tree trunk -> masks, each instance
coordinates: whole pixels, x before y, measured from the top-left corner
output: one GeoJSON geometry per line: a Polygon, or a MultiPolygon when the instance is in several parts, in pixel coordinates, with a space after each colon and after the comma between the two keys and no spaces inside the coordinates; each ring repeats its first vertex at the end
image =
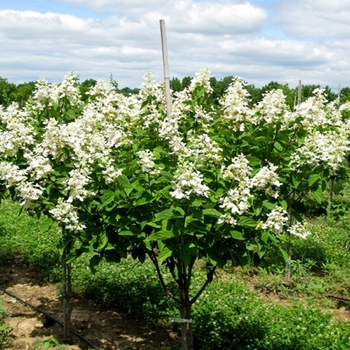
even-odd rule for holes
{"type": "Polygon", "coordinates": [[[72,306],[71,297],[72,293],[71,274],[71,264],[66,264],[65,258],[70,252],[71,248],[71,244],[68,244],[64,252],[63,263],[63,283],[62,290],[63,312],[63,336],[64,340],[70,339],[71,333],[71,320],[72,306]]]}
{"type": "Polygon", "coordinates": [[[182,346],[182,350],[193,350],[193,335],[192,331],[191,304],[189,298],[189,292],[188,288],[180,288],[180,304],[181,326],[181,334],[182,346]]]}

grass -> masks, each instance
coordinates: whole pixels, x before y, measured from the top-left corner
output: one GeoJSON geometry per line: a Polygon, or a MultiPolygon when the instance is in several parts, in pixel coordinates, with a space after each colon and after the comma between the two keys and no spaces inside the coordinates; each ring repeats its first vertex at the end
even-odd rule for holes
{"type": "Polygon", "coordinates": [[[10,331],[9,327],[7,327],[4,321],[5,317],[7,317],[7,311],[4,305],[3,306],[3,301],[0,297],[0,349],[2,348],[2,344],[5,345],[6,343],[7,337],[10,331]]]}
{"type": "MultiPolygon", "coordinates": [[[[350,323],[340,320],[332,316],[342,305],[343,315],[349,321],[350,279],[348,272],[350,268],[350,236],[347,228],[350,222],[350,215],[344,210],[341,216],[334,218],[319,217],[308,220],[308,226],[312,233],[306,240],[293,240],[292,278],[286,281],[284,263],[282,259],[274,259],[274,263],[268,267],[256,269],[240,269],[228,267],[218,272],[216,278],[193,307],[193,323],[196,348],[205,350],[219,349],[347,349],[350,339],[350,323]]],[[[88,268],[88,257],[83,255],[74,262],[73,275],[74,291],[94,299],[107,308],[116,308],[132,314],[146,317],[156,323],[175,328],[169,321],[169,317],[178,317],[178,313],[174,304],[163,294],[152,264],[148,261],[141,265],[130,258],[122,260],[120,264],[101,263],[93,275],[88,268]]],[[[43,279],[54,281],[58,281],[61,275],[59,246],[61,237],[57,227],[44,218],[38,220],[23,213],[18,217],[19,206],[11,202],[3,201],[0,205],[0,263],[26,262],[36,267],[43,279]]],[[[199,264],[192,282],[195,289],[199,288],[204,278],[204,273],[199,264]]]]}

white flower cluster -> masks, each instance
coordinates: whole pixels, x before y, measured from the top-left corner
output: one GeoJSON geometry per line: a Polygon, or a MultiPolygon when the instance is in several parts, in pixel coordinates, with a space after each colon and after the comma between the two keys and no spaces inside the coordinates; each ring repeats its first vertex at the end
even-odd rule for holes
{"type": "Polygon", "coordinates": [[[288,232],[292,235],[296,236],[300,238],[305,239],[311,234],[311,232],[307,230],[305,226],[303,224],[298,222],[290,227],[289,229],[288,227],[288,232]]]}
{"type": "Polygon", "coordinates": [[[256,121],[254,122],[256,123],[262,119],[269,124],[280,122],[283,120],[283,115],[288,109],[285,101],[286,97],[281,89],[276,89],[278,90],[273,90],[266,93],[261,101],[257,105],[255,111],[260,113],[257,119],[255,116],[256,121]]]}
{"type": "Polygon", "coordinates": [[[31,124],[32,118],[26,110],[20,110],[19,105],[13,102],[5,111],[2,107],[0,110],[0,127],[2,123],[5,130],[0,130],[0,155],[3,157],[14,156],[19,149],[25,149],[34,143],[35,129],[31,124]]]}
{"type": "Polygon", "coordinates": [[[48,83],[45,79],[41,78],[39,80],[36,84],[36,90],[34,94],[34,106],[32,106],[40,111],[44,110],[45,107],[54,105],[59,103],[60,99],[67,98],[71,105],[74,106],[80,103],[80,99],[79,90],[76,85],[77,79],[73,72],[71,72],[65,76],[61,84],[52,84],[48,83]]]}
{"type": "Polygon", "coordinates": [[[81,169],[74,169],[69,172],[69,178],[66,182],[66,190],[70,192],[67,202],[70,203],[76,198],[81,201],[82,201],[89,195],[93,192],[86,190],[85,186],[90,182],[89,173],[89,168],[86,167],[81,169]]]}
{"type": "Polygon", "coordinates": [[[247,158],[242,154],[241,154],[236,157],[232,159],[231,164],[228,166],[222,165],[221,170],[222,175],[224,179],[229,178],[233,180],[238,182],[240,185],[244,185],[248,183],[250,180],[249,176],[252,169],[249,164],[249,162],[247,158]]]}
{"type": "Polygon", "coordinates": [[[256,188],[260,190],[264,190],[265,189],[267,194],[277,199],[279,195],[278,191],[274,191],[273,187],[271,186],[279,187],[283,184],[278,180],[278,175],[275,171],[279,168],[271,163],[268,163],[268,165],[261,168],[258,172],[251,180],[252,183],[251,186],[256,188]]]}
{"type": "Polygon", "coordinates": [[[77,210],[72,204],[65,201],[61,198],[60,198],[55,208],[49,211],[55,219],[64,225],[65,229],[76,232],[76,231],[80,231],[84,229],[86,225],[79,223],[79,219],[78,215],[77,210]]]}
{"type": "Polygon", "coordinates": [[[186,156],[192,156],[196,162],[201,163],[213,162],[216,163],[220,162],[222,159],[221,153],[223,149],[219,147],[216,142],[212,140],[208,134],[195,135],[191,134],[188,138],[188,148],[186,156]]]}
{"type": "Polygon", "coordinates": [[[296,107],[295,117],[302,117],[301,125],[308,131],[312,132],[315,128],[319,126],[323,126],[328,124],[328,120],[326,111],[324,110],[324,106],[327,100],[324,95],[324,89],[316,89],[313,91],[314,95],[296,107]]]}
{"type": "Polygon", "coordinates": [[[145,149],[145,150],[138,151],[137,154],[139,158],[139,163],[143,172],[150,174],[158,174],[160,171],[156,169],[155,168],[155,161],[154,163],[155,158],[153,154],[149,149],[145,149]]]}
{"type": "Polygon", "coordinates": [[[174,191],[170,192],[171,196],[177,199],[182,199],[184,198],[189,199],[192,194],[196,194],[200,196],[209,197],[209,187],[203,184],[203,175],[197,170],[195,170],[195,165],[188,162],[185,162],[178,168],[175,174],[173,182],[174,191]]]}
{"type": "Polygon", "coordinates": [[[219,219],[218,223],[227,222],[236,222],[232,215],[241,215],[247,211],[250,207],[249,201],[253,195],[252,191],[254,188],[258,190],[264,190],[269,195],[275,198],[277,198],[279,194],[276,189],[282,185],[279,181],[277,171],[278,167],[270,163],[262,168],[252,177],[252,169],[249,164],[249,162],[243,154],[241,154],[234,158],[229,166],[222,166],[221,171],[222,177],[225,179],[231,179],[237,183],[237,188],[229,190],[227,194],[219,200],[220,206],[221,207],[229,210],[230,214],[225,214],[219,219]]]}
{"type": "Polygon", "coordinates": [[[244,131],[244,123],[248,121],[249,122],[253,122],[252,117],[253,113],[248,105],[249,101],[249,94],[244,87],[244,83],[242,79],[237,78],[228,88],[224,97],[220,102],[223,108],[222,120],[229,120],[233,122],[232,126],[233,130],[238,131],[236,130],[244,131]]]}
{"type": "Polygon", "coordinates": [[[334,130],[326,131],[322,133],[318,131],[310,134],[305,138],[304,143],[291,157],[290,165],[293,169],[297,169],[304,164],[307,164],[315,166],[325,162],[331,168],[332,173],[336,173],[342,163],[345,159],[347,153],[350,149],[350,142],[348,138],[348,133],[342,129],[336,132],[334,130]]]}
{"type": "Polygon", "coordinates": [[[267,218],[266,222],[258,224],[258,228],[261,228],[265,230],[269,230],[278,234],[281,234],[289,222],[289,216],[287,211],[280,206],[277,206],[277,207],[267,214],[267,218]]]}
{"type": "Polygon", "coordinates": [[[13,187],[17,191],[18,195],[22,200],[21,205],[27,204],[32,201],[36,201],[40,197],[43,192],[43,188],[38,184],[32,182],[28,180],[28,175],[26,170],[20,168],[16,165],[9,162],[2,161],[4,162],[0,162],[0,180],[4,181],[6,188],[13,187]]]}
{"type": "Polygon", "coordinates": [[[196,77],[194,80],[193,78],[189,87],[189,90],[192,91],[198,86],[204,87],[204,88],[207,93],[211,93],[212,92],[212,88],[210,84],[210,70],[206,68],[205,69],[201,69],[196,75],[196,77]]]}

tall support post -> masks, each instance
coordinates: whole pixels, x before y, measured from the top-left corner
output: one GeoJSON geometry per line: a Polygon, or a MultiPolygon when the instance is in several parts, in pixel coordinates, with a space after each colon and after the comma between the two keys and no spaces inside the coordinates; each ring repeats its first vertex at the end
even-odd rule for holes
{"type": "MultiPolygon", "coordinates": [[[[290,280],[291,276],[291,272],[292,254],[293,254],[292,247],[291,236],[289,236],[288,258],[288,260],[286,263],[286,279],[289,280],[290,280]]],[[[299,80],[298,89],[298,110],[299,110],[301,102],[302,86],[302,82],[303,81],[299,80]]],[[[294,217],[292,212],[292,208],[290,208],[290,219],[289,226],[291,227],[294,223],[294,217]]],[[[294,198],[294,192],[293,194],[293,200],[294,198]]]]}
{"type": "Polygon", "coordinates": [[[171,102],[170,85],[169,66],[168,59],[167,46],[166,35],[165,26],[165,22],[162,18],[160,21],[161,40],[162,44],[163,66],[165,87],[166,101],[167,117],[170,118],[172,114],[171,102]]]}

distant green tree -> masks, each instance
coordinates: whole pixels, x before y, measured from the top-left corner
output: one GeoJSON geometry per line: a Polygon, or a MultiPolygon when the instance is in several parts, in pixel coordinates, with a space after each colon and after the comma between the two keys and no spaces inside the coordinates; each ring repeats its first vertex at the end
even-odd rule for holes
{"type": "Polygon", "coordinates": [[[19,103],[19,105],[24,106],[27,101],[31,98],[36,88],[36,82],[32,81],[24,83],[22,83],[17,85],[14,91],[11,92],[10,97],[11,101],[14,101],[19,103]]]}
{"type": "Polygon", "coordinates": [[[183,78],[182,81],[182,88],[185,89],[185,88],[190,86],[192,79],[192,77],[188,76],[187,76],[183,78]]]}
{"type": "Polygon", "coordinates": [[[82,100],[85,101],[88,99],[88,95],[86,94],[92,87],[96,85],[97,81],[93,79],[87,79],[80,83],[79,87],[81,96],[82,96],[82,100]]]}
{"type": "Polygon", "coordinates": [[[170,87],[173,92],[183,91],[181,90],[183,90],[183,86],[181,82],[178,78],[175,77],[170,80],[170,87]]]}
{"type": "Polygon", "coordinates": [[[346,102],[350,102],[350,87],[345,87],[341,89],[340,94],[340,102],[341,104],[346,102]]]}
{"type": "Polygon", "coordinates": [[[138,94],[138,93],[140,89],[138,88],[133,88],[133,89],[128,87],[124,87],[124,88],[118,90],[118,92],[126,96],[128,96],[134,94],[138,94]]]}
{"type": "Polygon", "coordinates": [[[7,79],[5,78],[0,77],[0,104],[4,106],[6,106],[10,105],[12,101],[10,96],[16,89],[16,85],[12,83],[9,83],[7,79]]]}
{"type": "Polygon", "coordinates": [[[261,93],[261,88],[255,87],[255,85],[253,84],[248,84],[247,86],[246,84],[246,89],[249,93],[250,94],[250,98],[249,107],[251,107],[255,105],[260,101],[261,101],[262,94],[261,93]]]}

